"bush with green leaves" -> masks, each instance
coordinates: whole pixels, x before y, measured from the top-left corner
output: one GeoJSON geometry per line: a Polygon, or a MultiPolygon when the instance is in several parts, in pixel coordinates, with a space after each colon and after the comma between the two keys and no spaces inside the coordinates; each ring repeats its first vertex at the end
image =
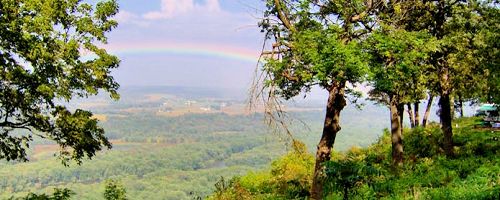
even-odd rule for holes
{"type": "Polygon", "coordinates": [[[215,190],[214,195],[208,198],[209,199],[222,200],[230,200],[234,199],[245,200],[249,200],[253,199],[251,196],[250,192],[245,188],[241,186],[237,177],[227,181],[222,176],[215,184],[215,190]]]}
{"type": "Polygon", "coordinates": [[[379,175],[380,171],[372,163],[366,162],[366,153],[367,152],[355,147],[345,154],[338,153],[340,154],[333,156],[333,159],[325,164],[325,191],[332,193],[335,197],[335,193],[342,193],[343,199],[348,199],[352,195],[359,195],[358,189],[366,185],[370,186],[379,175]]]}
{"type": "Polygon", "coordinates": [[[126,195],[126,191],[119,181],[111,179],[109,179],[105,181],[105,185],[104,198],[107,200],[125,200],[127,199],[126,195]]]}
{"type": "Polygon", "coordinates": [[[219,181],[216,185],[216,191],[211,198],[216,199],[228,199],[228,197],[239,197],[236,199],[244,199],[247,197],[251,199],[303,199],[309,196],[309,190],[311,186],[312,178],[312,174],[314,170],[314,157],[307,152],[307,147],[302,143],[294,140],[293,145],[293,150],[279,159],[273,162],[269,171],[256,172],[252,172],[244,176],[235,178],[228,183],[224,184],[219,181]]]}
{"type": "Polygon", "coordinates": [[[442,152],[442,147],[441,149],[443,139],[443,135],[440,128],[437,124],[431,124],[426,128],[420,127],[416,127],[410,130],[404,131],[404,138],[403,142],[405,149],[405,154],[412,159],[418,158],[431,157],[437,155],[442,152]]]}

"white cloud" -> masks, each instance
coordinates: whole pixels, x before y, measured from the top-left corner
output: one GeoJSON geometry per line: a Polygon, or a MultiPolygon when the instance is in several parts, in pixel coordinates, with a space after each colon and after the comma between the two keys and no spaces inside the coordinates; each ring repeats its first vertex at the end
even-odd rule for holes
{"type": "Polygon", "coordinates": [[[133,24],[138,25],[144,27],[149,25],[149,22],[146,21],[141,18],[143,17],[138,16],[138,15],[131,12],[129,12],[125,10],[120,10],[114,18],[119,24],[133,24]]]}
{"type": "Polygon", "coordinates": [[[220,11],[220,6],[218,0],[207,0],[206,5],[206,7],[209,11],[216,12],[220,11]]]}
{"type": "MultiPolygon", "coordinates": [[[[135,12],[131,12],[134,8],[125,6],[115,18],[119,22],[119,26],[117,30],[112,32],[112,36],[110,42],[120,43],[143,42],[150,42],[155,43],[163,41],[174,41],[178,43],[223,43],[228,45],[239,46],[253,49],[256,45],[260,50],[261,44],[254,41],[261,41],[262,37],[259,28],[257,27],[258,19],[253,18],[250,13],[238,11],[230,11],[223,9],[222,1],[218,0],[162,0],[160,4],[156,4],[157,10],[144,10],[135,9],[135,12]]],[[[125,4],[128,6],[134,6],[134,4],[125,4]]]]}
{"type": "Polygon", "coordinates": [[[157,11],[149,12],[143,15],[143,19],[151,20],[166,19],[194,12],[199,13],[213,13],[221,11],[220,6],[218,0],[205,0],[205,4],[200,4],[193,1],[195,0],[161,0],[161,10],[157,11]]]}

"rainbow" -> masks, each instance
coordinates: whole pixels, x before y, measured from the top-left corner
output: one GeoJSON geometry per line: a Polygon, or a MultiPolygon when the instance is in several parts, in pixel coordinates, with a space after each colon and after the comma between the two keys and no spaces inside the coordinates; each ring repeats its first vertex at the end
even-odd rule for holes
{"type": "Polygon", "coordinates": [[[166,44],[139,44],[107,45],[103,46],[107,51],[113,54],[120,55],[133,55],[156,54],[181,55],[199,56],[210,57],[215,57],[223,59],[234,60],[246,62],[257,63],[259,57],[259,53],[258,51],[234,47],[215,44],[182,44],[168,43],[166,44]]]}

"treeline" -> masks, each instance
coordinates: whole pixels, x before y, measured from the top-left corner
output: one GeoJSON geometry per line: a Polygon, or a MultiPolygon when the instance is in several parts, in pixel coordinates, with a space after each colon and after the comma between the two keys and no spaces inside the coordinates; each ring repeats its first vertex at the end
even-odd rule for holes
{"type": "MultiPolygon", "coordinates": [[[[68,200],[72,198],[75,194],[74,192],[68,189],[61,189],[55,188],[52,194],[43,194],[29,193],[27,196],[23,197],[14,198],[14,197],[9,198],[9,200],[64,200],[68,200]]],[[[107,200],[127,200],[126,191],[121,184],[117,181],[112,179],[107,179],[105,185],[105,189],[102,196],[107,200]]]]}
{"type": "MultiPolygon", "coordinates": [[[[222,166],[217,166],[212,163],[219,161],[223,162],[234,154],[238,154],[264,144],[266,139],[265,137],[248,136],[247,134],[234,134],[221,137],[216,140],[204,143],[180,144],[176,146],[168,147],[154,146],[138,146],[132,147],[125,152],[121,151],[112,151],[101,155],[99,159],[70,168],[60,167],[58,161],[50,160],[39,161],[33,164],[29,163],[5,166],[0,170],[0,176],[3,177],[0,181],[0,186],[6,193],[14,193],[22,191],[32,187],[39,188],[55,185],[70,183],[93,183],[102,181],[108,177],[127,175],[132,175],[141,178],[146,175],[163,169],[168,170],[172,170],[191,171],[213,167],[223,167],[232,163],[226,163],[222,166]],[[11,172],[16,170],[16,174],[11,172]]],[[[255,165],[262,164],[269,162],[264,157],[262,161],[257,161],[254,157],[255,165]]]]}
{"type": "Polygon", "coordinates": [[[155,113],[145,113],[141,114],[132,114],[126,117],[115,117],[111,115],[107,121],[103,123],[103,127],[108,130],[107,134],[110,139],[124,139],[130,141],[137,141],[152,137],[163,137],[168,140],[171,139],[178,140],[184,138],[188,138],[193,139],[205,137],[214,132],[243,132],[266,133],[267,131],[262,115],[249,115],[251,116],[240,115],[232,116],[224,114],[192,114],[175,117],[160,117],[153,114],[155,113]]]}

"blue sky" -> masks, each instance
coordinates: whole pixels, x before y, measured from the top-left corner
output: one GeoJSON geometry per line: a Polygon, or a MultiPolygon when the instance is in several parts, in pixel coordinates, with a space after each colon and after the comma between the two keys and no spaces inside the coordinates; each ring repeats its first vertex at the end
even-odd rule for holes
{"type": "Polygon", "coordinates": [[[175,85],[201,87],[247,88],[250,84],[257,61],[253,62],[223,57],[200,55],[193,53],[175,53],[167,52],[141,53],[139,49],[146,49],[153,46],[157,47],[183,45],[188,45],[194,48],[205,47],[223,48],[225,52],[237,51],[258,55],[262,45],[264,37],[257,26],[258,18],[262,16],[263,2],[259,0],[119,0],[120,12],[115,18],[119,23],[119,27],[111,32],[109,36],[109,49],[127,49],[128,53],[115,52],[122,61],[120,67],[112,73],[122,86],[135,85],[175,85]]]}

